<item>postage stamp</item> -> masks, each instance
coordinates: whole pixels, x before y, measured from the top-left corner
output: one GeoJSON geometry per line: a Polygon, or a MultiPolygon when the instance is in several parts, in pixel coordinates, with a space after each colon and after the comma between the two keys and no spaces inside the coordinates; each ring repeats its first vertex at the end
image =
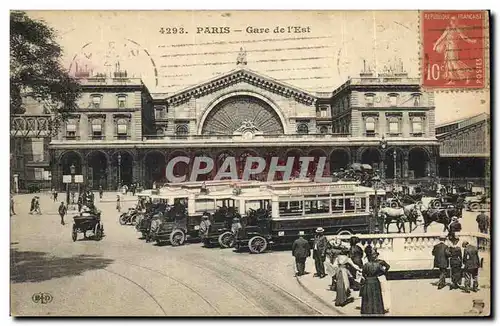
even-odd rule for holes
{"type": "Polygon", "coordinates": [[[422,41],[423,50],[421,54],[423,62],[422,67],[423,86],[437,88],[483,88],[485,84],[485,18],[486,12],[474,11],[423,11],[421,15],[422,41]]]}

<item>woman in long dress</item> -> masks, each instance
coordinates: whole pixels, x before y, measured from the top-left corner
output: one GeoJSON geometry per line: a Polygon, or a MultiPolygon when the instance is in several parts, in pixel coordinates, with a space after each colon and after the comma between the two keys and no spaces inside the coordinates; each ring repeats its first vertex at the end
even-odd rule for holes
{"type": "Polygon", "coordinates": [[[368,259],[368,262],[363,266],[362,273],[364,278],[360,292],[360,295],[362,299],[361,306],[361,315],[382,315],[385,313],[381,287],[380,282],[378,277],[383,273],[382,265],[376,261],[376,255],[372,254],[368,259]]]}
{"type": "Polygon", "coordinates": [[[456,17],[452,17],[448,26],[447,26],[442,34],[434,44],[433,50],[439,53],[443,53],[443,63],[445,75],[444,76],[448,81],[449,85],[454,84],[456,80],[464,81],[464,79],[468,85],[473,70],[464,62],[460,60],[459,55],[461,51],[458,42],[461,40],[471,43],[476,43],[476,40],[470,38],[463,33],[461,29],[457,26],[456,17]]]}
{"type": "Polygon", "coordinates": [[[334,268],[335,284],[336,297],[335,300],[335,306],[343,306],[354,301],[354,299],[351,295],[349,278],[352,277],[351,273],[349,272],[348,265],[355,270],[360,271],[362,270],[348,257],[348,251],[344,250],[336,257],[333,263],[334,268]]]}

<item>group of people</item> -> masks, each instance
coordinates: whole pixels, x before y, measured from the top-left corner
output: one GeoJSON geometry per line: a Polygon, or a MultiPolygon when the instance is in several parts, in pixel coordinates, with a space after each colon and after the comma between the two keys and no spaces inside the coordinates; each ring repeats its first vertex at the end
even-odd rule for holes
{"type": "Polygon", "coordinates": [[[456,237],[450,239],[445,236],[441,236],[439,243],[434,246],[432,253],[434,257],[434,267],[439,269],[440,273],[439,280],[437,285],[439,290],[445,288],[448,269],[449,267],[451,282],[449,288],[452,290],[461,288],[462,278],[466,278],[463,290],[464,293],[476,292],[479,290],[478,271],[481,264],[477,247],[471,244],[467,241],[463,241],[461,247],[458,244],[460,240],[456,237]],[[450,241],[451,245],[445,244],[446,240],[450,241]]]}
{"type": "Polygon", "coordinates": [[[352,291],[358,291],[361,298],[361,315],[382,315],[388,312],[390,308],[390,299],[386,275],[390,267],[386,262],[380,259],[378,251],[370,245],[363,248],[358,237],[351,237],[349,245],[344,244],[338,237],[330,243],[324,235],[324,229],[319,226],[316,231],[313,248],[302,235],[292,244],[292,254],[295,258],[298,277],[305,275],[305,265],[307,258],[311,256],[311,249],[315,265],[316,273],[312,276],[322,278],[327,276],[324,265],[326,258],[330,257],[330,262],[333,266],[332,282],[330,286],[331,291],[336,291],[335,306],[344,306],[355,301],[352,291]]]}

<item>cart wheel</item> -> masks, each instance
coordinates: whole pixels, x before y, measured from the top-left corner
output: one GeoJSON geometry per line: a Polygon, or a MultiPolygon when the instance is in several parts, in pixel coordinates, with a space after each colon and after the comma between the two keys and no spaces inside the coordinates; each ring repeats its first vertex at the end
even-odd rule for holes
{"type": "Polygon", "coordinates": [[[432,202],[431,205],[432,208],[437,209],[441,208],[441,206],[442,206],[440,201],[436,200],[432,202]]]}
{"type": "Polygon", "coordinates": [[[172,246],[179,246],[184,244],[185,240],[185,235],[183,231],[179,229],[175,229],[170,235],[170,242],[172,246]]]}
{"type": "Polygon", "coordinates": [[[126,222],[126,218],[125,213],[123,214],[119,217],[119,221],[120,225],[124,225],[128,222],[126,222]]]}
{"type": "Polygon", "coordinates": [[[254,236],[249,240],[248,245],[249,249],[251,253],[261,253],[265,251],[267,247],[267,243],[266,239],[260,236],[254,236]]]}
{"type": "Polygon", "coordinates": [[[72,234],[72,239],[74,243],[77,239],[77,231],[75,227],[73,227],[72,234]]]}
{"type": "Polygon", "coordinates": [[[227,231],[223,233],[218,237],[218,241],[221,248],[229,248],[234,246],[234,236],[232,232],[227,231]]]}
{"type": "Polygon", "coordinates": [[[478,203],[472,203],[469,205],[469,209],[472,211],[479,211],[477,210],[481,209],[481,205],[478,203]]]}

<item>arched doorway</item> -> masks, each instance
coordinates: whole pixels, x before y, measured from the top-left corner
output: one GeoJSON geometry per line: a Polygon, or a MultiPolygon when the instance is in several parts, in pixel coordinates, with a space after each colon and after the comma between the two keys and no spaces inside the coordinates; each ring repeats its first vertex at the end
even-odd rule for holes
{"type": "Polygon", "coordinates": [[[166,170],[166,158],[164,154],[158,151],[154,151],[146,154],[145,159],[146,176],[145,181],[145,186],[147,189],[151,189],[154,182],[159,183],[163,183],[167,181],[165,176],[166,170]]]}
{"type": "MultiPolygon", "coordinates": [[[[190,159],[190,163],[181,162],[177,162],[172,168],[172,172],[175,178],[176,177],[181,177],[186,176],[185,180],[188,181],[189,179],[189,172],[191,160],[190,159]]],[[[189,155],[185,152],[181,151],[176,151],[172,153],[171,153],[168,160],[167,165],[173,159],[177,157],[188,157],[189,159],[189,155]]]]}
{"type": "Polygon", "coordinates": [[[403,176],[402,172],[403,162],[404,158],[402,149],[397,148],[391,148],[386,151],[384,163],[385,169],[385,178],[389,179],[393,179],[395,178],[401,180],[403,176]],[[396,164],[393,163],[396,162],[396,164]]]}
{"type": "Polygon", "coordinates": [[[379,151],[377,149],[371,148],[367,148],[362,152],[361,157],[361,163],[363,164],[367,164],[371,165],[374,170],[378,170],[380,166],[381,159],[381,155],[379,151]]]}
{"type": "Polygon", "coordinates": [[[133,177],[133,172],[134,160],[133,156],[130,152],[126,151],[121,151],[114,154],[112,158],[113,170],[114,174],[113,177],[116,188],[126,185],[129,187],[134,182],[133,177]]]}
{"type": "MultiPolygon", "coordinates": [[[[302,155],[302,151],[297,149],[292,149],[288,151],[287,151],[285,155],[284,161],[283,163],[279,163],[279,165],[285,165],[288,161],[289,158],[292,157],[294,158],[292,169],[290,177],[293,178],[297,178],[300,176],[300,172],[301,168],[300,158],[302,155]]],[[[280,175],[279,176],[279,180],[282,180],[283,176],[283,172],[280,172],[276,174],[280,175]]]]}
{"type": "Polygon", "coordinates": [[[342,169],[346,169],[349,165],[349,153],[344,149],[334,149],[331,154],[329,164],[330,162],[330,169],[332,173],[337,172],[338,172],[342,169]]]}
{"type": "MultiPolygon", "coordinates": [[[[82,163],[82,158],[80,154],[74,151],[68,151],[62,155],[59,162],[60,168],[61,172],[62,170],[62,175],[71,175],[71,168],[72,164],[75,168],[75,171],[74,171],[76,175],[80,175],[83,174],[82,163]]],[[[64,186],[62,182],[62,177],[61,175],[61,179],[56,181],[59,185],[59,187],[64,186]]]]}
{"type": "MultiPolygon", "coordinates": [[[[206,173],[197,175],[196,177],[196,181],[207,181],[213,179],[212,177],[213,173],[213,169],[206,173]]],[[[195,158],[198,157],[205,157],[209,158],[211,156],[206,153],[202,152],[197,152],[193,157],[193,158],[190,163],[191,165],[191,171],[193,171],[195,158]]],[[[206,169],[208,165],[205,161],[201,161],[198,168],[201,169],[206,169]]],[[[214,165],[215,167],[215,162],[214,165]]]]}
{"type": "Polygon", "coordinates": [[[419,147],[416,147],[409,150],[409,178],[420,178],[427,177],[429,173],[429,167],[430,159],[428,153],[424,149],[419,147]]]}
{"type": "Polygon", "coordinates": [[[322,168],[324,169],[322,174],[320,175],[323,176],[328,175],[330,171],[328,164],[329,164],[327,160],[326,159],[327,155],[326,154],[323,150],[319,149],[315,149],[311,151],[310,151],[308,155],[309,157],[313,157],[314,159],[313,161],[309,163],[307,175],[307,177],[315,177],[319,162],[320,158],[324,157],[325,159],[325,166],[322,168]]]}
{"type": "Polygon", "coordinates": [[[108,189],[107,176],[108,178],[108,158],[106,154],[100,151],[94,151],[88,154],[87,160],[88,164],[87,181],[88,187],[91,189],[99,189],[99,185],[104,189],[108,189]]]}
{"type": "MultiPolygon", "coordinates": [[[[231,157],[235,159],[236,160],[234,153],[227,151],[219,153],[216,157],[215,162],[215,168],[213,171],[213,177],[214,177],[220,172],[220,173],[229,172],[229,168],[227,166],[225,170],[225,171],[219,171],[223,164],[224,164],[225,160],[231,157]]],[[[232,179],[228,176],[225,176],[221,177],[221,180],[227,180],[232,179]]]]}

